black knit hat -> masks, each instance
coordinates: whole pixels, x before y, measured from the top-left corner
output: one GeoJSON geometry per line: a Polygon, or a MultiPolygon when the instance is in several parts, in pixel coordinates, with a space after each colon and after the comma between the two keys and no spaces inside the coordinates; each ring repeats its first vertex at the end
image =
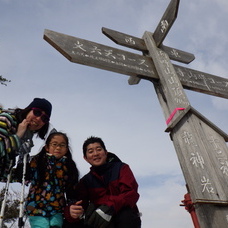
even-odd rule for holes
{"type": "Polygon", "coordinates": [[[38,108],[44,111],[49,117],[50,119],[52,108],[52,107],[51,103],[47,100],[43,98],[34,98],[34,100],[29,104],[27,108],[38,108]]]}

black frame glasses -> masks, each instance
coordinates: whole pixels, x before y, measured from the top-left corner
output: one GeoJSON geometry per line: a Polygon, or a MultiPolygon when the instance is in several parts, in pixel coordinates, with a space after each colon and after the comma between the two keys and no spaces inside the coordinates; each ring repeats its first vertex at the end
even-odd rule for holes
{"type": "Polygon", "coordinates": [[[67,148],[67,145],[64,143],[59,143],[61,144],[54,142],[48,144],[50,145],[54,148],[60,147],[61,148],[67,148]]]}

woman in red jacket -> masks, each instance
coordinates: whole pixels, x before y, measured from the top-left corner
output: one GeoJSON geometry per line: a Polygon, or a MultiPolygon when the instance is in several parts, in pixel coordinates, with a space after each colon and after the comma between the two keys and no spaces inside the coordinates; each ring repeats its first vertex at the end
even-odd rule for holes
{"type": "MultiPolygon", "coordinates": [[[[91,165],[90,172],[82,178],[75,192],[76,197],[78,200],[82,200],[82,205],[85,211],[85,227],[104,228],[104,227],[121,228],[141,228],[141,220],[139,214],[138,208],[136,204],[139,198],[138,189],[138,185],[132,172],[129,166],[121,161],[116,155],[107,151],[104,143],[101,138],[95,137],[90,137],[83,143],[83,149],[84,159],[91,165]]],[[[66,209],[65,214],[68,221],[73,222],[78,218],[78,211],[79,207],[78,203],[73,204],[66,209]]]]}

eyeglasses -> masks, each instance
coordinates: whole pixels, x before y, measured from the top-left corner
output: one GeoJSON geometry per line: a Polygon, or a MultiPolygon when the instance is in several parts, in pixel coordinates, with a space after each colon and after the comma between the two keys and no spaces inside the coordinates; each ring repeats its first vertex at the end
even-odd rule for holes
{"type": "Polygon", "coordinates": [[[44,112],[40,109],[38,108],[32,108],[34,116],[39,117],[40,117],[40,118],[44,123],[48,123],[49,122],[49,118],[48,115],[42,113],[44,112]]]}
{"type": "Polygon", "coordinates": [[[59,144],[54,142],[49,144],[50,145],[54,148],[60,147],[61,148],[66,148],[67,146],[67,145],[63,143],[61,144],[59,144]]]}

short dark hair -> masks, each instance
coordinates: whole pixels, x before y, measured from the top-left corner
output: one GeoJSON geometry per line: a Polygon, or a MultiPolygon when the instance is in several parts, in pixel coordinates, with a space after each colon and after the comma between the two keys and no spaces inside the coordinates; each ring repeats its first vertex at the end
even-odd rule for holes
{"type": "Polygon", "coordinates": [[[105,145],[102,139],[98,137],[93,136],[89,136],[91,137],[87,138],[83,144],[83,148],[82,146],[83,151],[83,155],[86,156],[86,153],[88,145],[94,143],[99,143],[103,149],[107,152],[106,146],[105,145]]]}

